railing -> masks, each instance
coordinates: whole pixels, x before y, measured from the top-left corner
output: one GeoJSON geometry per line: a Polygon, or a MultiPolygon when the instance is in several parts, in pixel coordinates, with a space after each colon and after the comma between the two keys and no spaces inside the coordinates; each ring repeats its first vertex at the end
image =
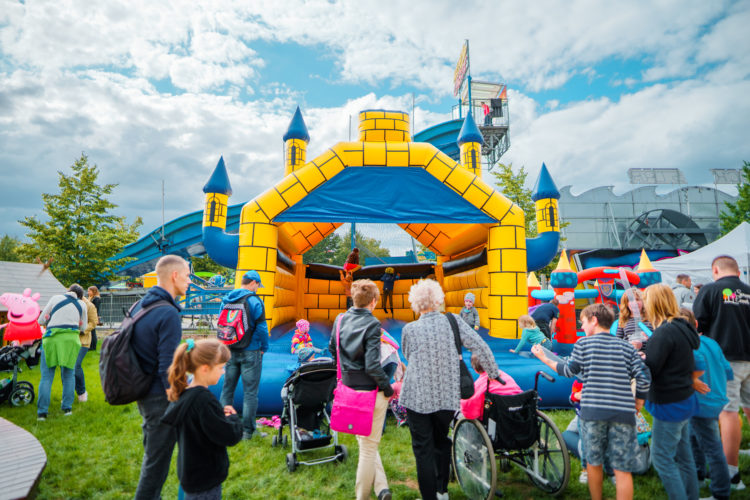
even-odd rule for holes
{"type": "Polygon", "coordinates": [[[502,106],[493,108],[491,106],[489,116],[485,116],[485,112],[482,106],[483,103],[489,105],[488,100],[473,99],[471,107],[465,104],[457,104],[452,107],[452,119],[464,118],[470,109],[477,127],[508,127],[509,123],[508,102],[506,98],[501,100],[502,106]]]}

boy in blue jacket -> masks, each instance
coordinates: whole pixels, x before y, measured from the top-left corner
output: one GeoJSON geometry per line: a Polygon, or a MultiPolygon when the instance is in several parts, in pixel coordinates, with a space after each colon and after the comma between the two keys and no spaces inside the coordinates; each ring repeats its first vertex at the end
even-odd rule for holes
{"type": "MultiPolygon", "coordinates": [[[[699,481],[705,478],[705,466],[707,461],[709,466],[711,478],[710,486],[713,497],[718,500],[728,499],[730,494],[730,476],[720,436],[718,417],[724,407],[729,401],[726,395],[727,380],[733,380],[733,372],[719,345],[715,340],[700,334],[700,345],[694,352],[696,372],[701,373],[700,379],[709,386],[710,392],[703,394],[696,391],[699,402],[699,412],[690,420],[693,451],[699,481]]],[[[697,325],[695,317],[689,309],[681,308],[680,313],[687,321],[697,325]]]]}

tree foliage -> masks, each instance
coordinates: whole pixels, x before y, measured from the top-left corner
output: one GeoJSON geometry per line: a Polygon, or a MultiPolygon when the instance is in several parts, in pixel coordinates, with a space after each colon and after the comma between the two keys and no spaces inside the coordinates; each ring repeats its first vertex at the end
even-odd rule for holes
{"type": "Polygon", "coordinates": [[[71,165],[72,175],[58,170],[59,194],[41,194],[47,220],[43,221],[34,216],[26,217],[19,222],[28,229],[27,237],[32,241],[21,246],[19,250],[22,256],[32,260],[38,258],[45,262],[51,262],[50,270],[65,285],[76,282],[84,286],[100,283],[114,277],[114,271],[128,261],[125,259],[109,260],[124,246],[138,239],[138,228],[142,222],[138,216],[132,225],[127,224],[125,217],[114,216],[109,212],[118,206],[107,199],[117,185],[113,184],[97,185],[99,173],[97,165],[89,165],[87,156],[83,154],[71,165]]]}
{"type": "Polygon", "coordinates": [[[490,172],[495,178],[495,182],[505,196],[521,208],[525,215],[526,233],[528,237],[534,237],[537,233],[536,227],[535,204],[532,198],[532,190],[525,187],[525,184],[528,173],[523,166],[520,169],[516,174],[513,170],[512,162],[507,165],[500,163],[490,172]]]}
{"type": "Polygon", "coordinates": [[[201,256],[195,256],[190,259],[193,267],[193,272],[210,272],[214,274],[219,274],[228,277],[233,275],[234,271],[215,262],[207,253],[201,256]]]}
{"type": "Polygon", "coordinates": [[[5,234],[0,240],[0,261],[17,262],[21,262],[21,257],[18,250],[21,244],[20,240],[12,236],[5,234]]]}
{"type": "Polygon", "coordinates": [[[726,211],[722,210],[719,216],[720,219],[721,235],[725,235],[744,221],[750,221],[750,162],[744,161],[741,169],[742,175],[738,188],[738,197],[736,203],[731,203],[725,202],[726,211]]]}
{"type": "MultiPolygon", "coordinates": [[[[347,257],[351,250],[350,245],[350,238],[341,236],[335,233],[331,233],[303,255],[303,261],[305,264],[312,263],[320,263],[341,266],[345,263],[347,257]]],[[[387,257],[391,255],[387,248],[383,248],[380,241],[374,238],[366,237],[356,230],[355,235],[355,244],[360,250],[360,263],[364,266],[364,259],[368,257],[387,257]]]]}

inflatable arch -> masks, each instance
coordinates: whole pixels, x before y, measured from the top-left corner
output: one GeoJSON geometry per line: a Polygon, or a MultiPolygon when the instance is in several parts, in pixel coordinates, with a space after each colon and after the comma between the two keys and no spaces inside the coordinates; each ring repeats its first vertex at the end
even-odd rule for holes
{"type": "MultiPolygon", "coordinates": [[[[345,222],[394,223],[438,255],[433,273],[446,292],[446,307],[456,312],[463,306],[463,295],[470,290],[475,294],[482,326],[494,337],[518,338],[517,317],[527,312],[527,272],[545,266],[556,254],[559,241],[558,192],[544,164],[534,191],[539,237],[526,239],[524,216],[519,207],[481,179],[480,153],[483,139],[471,115],[467,116],[458,138],[462,160],[458,164],[429,143],[411,143],[409,115],[400,111],[368,110],[359,113],[359,142],[340,142],[310,162],[305,161],[310,137],[298,107],[283,138],[285,145],[285,177],[242,207],[239,234],[225,233],[228,197],[232,192],[226,167],[222,157],[204,189],[205,199],[203,226],[204,246],[213,260],[237,271],[236,284],[248,269],[258,270],[265,288],[259,289],[271,328],[299,318],[331,322],[345,307],[345,298],[338,276],[321,279],[302,263],[302,255],[345,222]]],[[[397,280],[394,298],[396,320],[408,321],[414,319],[406,297],[414,278],[397,280]]]]}

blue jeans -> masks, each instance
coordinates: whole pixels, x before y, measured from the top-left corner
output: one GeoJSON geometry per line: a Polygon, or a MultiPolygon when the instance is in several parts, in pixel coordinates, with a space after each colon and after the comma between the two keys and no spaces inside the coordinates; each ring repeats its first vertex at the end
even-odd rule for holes
{"type": "Polygon", "coordinates": [[[144,452],[139,481],[135,495],[135,500],[152,500],[161,498],[161,491],[168,474],[173,451],[177,440],[177,432],[175,427],[160,423],[169,403],[165,393],[150,394],[137,402],[138,409],[143,419],[142,427],[144,452]]]}
{"type": "Polygon", "coordinates": [[[75,390],[76,394],[81,395],[85,393],[86,391],[84,375],[82,368],[82,363],[85,356],[89,349],[82,346],[79,351],[75,366],[75,390]]]}
{"type": "Polygon", "coordinates": [[[669,422],[653,418],[651,454],[652,461],[670,500],[695,500],[699,498],[699,491],[690,442],[690,419],[677,422],[669,422]]]}
{"type": "MultiPolygon", "coordinates": [[[[43,348],[40,363],[40,369],[41,377],[38,391],[37,410],[37,415],[47,414],[49,409],[51,398],[51,391],[56,369],[56,367],[47,367],[46,360],[43,348]]],[[[60,366],[63,391],[61,407],[62,411],[71,410],[74,398],[74,370],[66,367],[60,366]]]]}
{"type": "Polygon", "coordinates": [[[691,428],[700,445],[700,449],[705,458],[704,462],[698,463],[698,456],[696,456],[696,465],[705,471],[705,460],[709,466],[711,481],[710,485],[713,496],[718,499],[723,498],[729,498],[730,492],[730,478],[726,460],[723,449],[717,419],[711,419],[696,417],[692,417],[690,421],[691,428]]]}
{"type": "Polygon", "coordinates": [[[232,405],[237,384],[241,375],[243,391],[243,406],[242,411],[243,431],[244,437],[251,437],[257,428],[255,422],[258,403],[258,392],[261,374],[263,352],[259,350],[232,352],[231,358],[226,365],[223,386],[220,401],[223,406],[232,405]]]}

